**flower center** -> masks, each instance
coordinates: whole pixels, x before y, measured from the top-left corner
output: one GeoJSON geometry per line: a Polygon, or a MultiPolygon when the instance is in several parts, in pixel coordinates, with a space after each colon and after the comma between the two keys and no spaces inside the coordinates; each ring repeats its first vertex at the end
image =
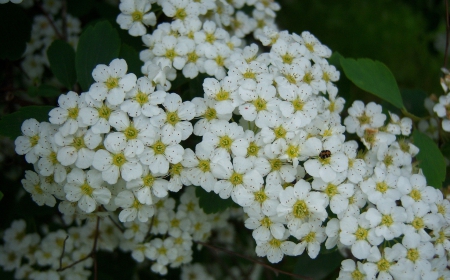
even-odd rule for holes
{"type": "Polygon", "coordinates": [[[68,117],[72,119],[76,119],[78,116],[79,112],[79,108],[77,107],[72,107],[74,108],[69,108],[68,111],[68,117]]]}
{"type": "Polygon", "coordinates": [[[366,240],[368,235],[368,230],[361,227],[358,227],[357,231],[355,232],[355,236],[357,240],[366,240]]]}
{"type": "Polygon", "coordinates": [[[175,112],[168,112],[167,115],[167,119],[166,117],[167,123],[168,123],[172,125],[173,126],[175,126],[180,120],[179,115],[178,117],[177,111],[173,111],[175,112]]]}
{"type": "Polygon", "coordinates": [[[311,243],[315,241],[316,237],[316,233],[315,232],[311,232],[307,234],[304,238],[304,239],[307,243],[311,243]]]}
{"type": "Polygon", "coordinates": [[[303,82],[307,83],[305,84],[309,84],[313,81],[313,77],[311,73],[309,72],[305,73],[305,74],[303,78],[303,82]]]}
{"type": "Polygon", "coordinates": [[[30,138],[30,145],[33,147],[38,144],[39,139],[40,139],[39,135],[35,135],[31,137],[30,138]]]}
{"type": "Polygon", "coordinates": [[[243,175],[235,172],[233,172],[233,173],[230,177],[229,181],[230,181],[232,185],[236,186],[242,184],[243,182],[243,175]]]}
{"type": "Polygon", "coordinates": [[[134,127],[132,125],[128,127],[127,127],[124,132],[124,134],[128,141],[129,140],[136,139],[138,136],[138,130],[134,127]]]}
{"type": "Polygon", "coordinates": [[[156,141],[152,147],[154,151],[155,154],[158,155],[164,154],[166,149],[166,145],[160,140],[156,141]]]}
{"type": "Polygon", "coordinates": [[[294,57],[292,56],[288,53],[284,54],[283,56],[281,56],[283,63],[287,64],[291,64],[293,61],[294,57]]]}
{"type": "Polygon", "coordinates": [[[278,248],[280,247],[282,242],[279,240],[274,238],[274,240],[273,238],[270,242],[269,240],[269,244],[272,246],[270,247],[278,248]]]}
{"type": "Polygon", "coordinates": [[[314,52],[314,45],[310,43],[305,43],[305,47],[311,52],[314,52]]]}
{"type": "Polygon", "coordinates": [[[274,132],[276,139],[285,138],[287,132],[280,124],[280,126],[274,129],[274,132]]]}
{"type": "Polygon", "coordinates": [[[187,56],[187,62],[190,63],[196,63],[199,57],[195,51],[188,53],[187,56]]]}
{"type": "Polygon", "coordinates": [[[247,70],[243,75],[244,79],[255,79],[256,77],[255,73],[250,71],[251,70],[247,70]]]}
{"type": "Polygon", "coordinates": [[[181,8],[177,9],[177,10],[174,17],[177,19],[184,20],[187,16],[187,14],[184,8],[181,8]]]}
{"type": "Polygon", "coordinates": [[[215,109],[210,107],[208,107],[203,116],[204,116],[204,118],[208,120],[209,121],[210,121],[217,118],[217,113],[215,109]]]}
{"type": "Polygon", "coordinates": [[[330,80],[329,74],[327,72],[323,72],[322,78],[325,82],[329,82],[330,80]]]}
{"type": "Polygon", "coordinates": [[[421,199],[421,192],[419,190],[415,189],[413,189],[410,194],[409,194],[411,198],[412,198],[416,201],[422,200],[421,199]]]}
{"type": "Polygon", "coordinates": [[[267,217],[264,217],[261,221],[261,225],[267,228],[269,228],[272,223],[272,222],[269,217],[265,216],[267,217]]]}
{"type": "Polygon", "coordinates": [[[147,175],[143,178],[142,178],[144,186],[149,187],[150,187],[154,184],[155,178],[150,174],[147,175]]]}
{"type": "Polygon", "coordinates": [[[124,153],[118,153],[120,154],[116,154],[113,156],[112,163],[117,166],[120,167],[127,162],[126,157],[122,154],[124,153]]]}
{"type": "Polygon", "coordinates": [[[205,173],[210,171],[210,164],[209,160],[200,160],[198,166],[198,167],[201,171],[205,173]]]}
{"type": "Polygon", "coordinates": [[[224,149],[229,150],[230,150],[232,143],[233,142],[231,138],[227,135],[223,136],[219,139],[219,146],[224,149]]]}
{"type": "Polygon", "coordinates": [[[371,119],[370,117],[365,114],[362,115],[356,118],[359,120],[359,121],[361,125],[368,124],[370,123],[371,119]]]}
{"type": "Polygon", "coordinates": [[[300,148],[296,145],[290,144],[287,149],[286,151],[286,155],[291,159],[294,159],[298,157],[300,150],[300,148]]]}
{"type": "Polygon", "coordinates": [[[332,184],[328,184],[327,189],[326,187],[325,192],[330,198],[337,194],[338,194],[338,190],[337,186],[332,184]]]}
{"type": "Polygon", "coordinates": [[[254,193],[254,195],[255,201],[259,202],[261,204],[267,199],[267,195],[265,194],[264,190],[260,190],[260,191],[254,193]]]}
{"type": "Polygon", "coordinates": [[[105,105],[103,105],[103,106],[97,109],[98,113],[100,118],[109,119],[111,113],[111,109],[105,105]]]}
{"type": "Polygon", "coordinates": [[[309,216],[309,210],[305,201],[303,200],[298,200],[293,206],[293,214],[296,218],[300,219],[304,219],[309,216]]]}
{"type": "Polygon", "coordinates": [[[389,260],[388,262],[384,257],[382,260],[381,258],[381,260],[377,262],[377,266],[378,270],[383,272],[389,270],[390,266],[389,260]]]}
{"type": "Polygon", "coordinates": [[[362,273],[358,270],[354,270],[351,274],[353,280],[363,280],[365,279],[363,273],[362,273]]]}
{"type": "Polygon", "coordinates": [[[81,189],[81,193],[84,195],[91,196],[94,190],[93,189],[86,181],[80,188],[81,189]]]}
{"type": "Polygon", "coordinates": [[[58,162],[57,157],[57,153],[55,152],[51,152],[48,157],[48,158],[51,162],[53,164],[57,164],[58,162]]]}
{"type": "Polygon", "coordinates": [[[44,192],[40,186],[39,184],[38,184],[34,186],[34,191],[38,194],[43,194],[44,192]]]}
{"type": "Polygon", "coordinates": [[[252,103],[255,107],[257,112],[259,112],[263,110],[266,110],[267,106],[267,101],[265,100],[260,97],[259,97],[252,102],[252,103]]]}
{"type": "Polygon", "coordinates": [[[413,262],[414,262],[419,259],[420,255],[418,250],[413,248],[414,249],[409,249],[407,253],[406,258],[412,261],[413,262]]]}
{"type": "Polygon", "coordinates": [[[388,186],[386,182],[382,181],[383,182],[377,182],[376,185],[376,190],[382,193],[386,193],[387,189],[388,191],[388,186]]]}
{"type": "Polygon", "coordinates": [[[219,67],[223,67],[225,62],[225,61],[224,57],[220,56],[221,55],[218,55],[215,60],[216,62],[219,67]]]}
{"type": "Polygon", "coordinates": [[[394,222],[394,221],[391,215],[383,215],[381,220],[381,224],[387,226],[387,227],[391,226],[394,222]]]}
{"type": "Polygon", "coordinates": [[[183,167],[181,163],[179,163],[171,165],[171,167],[169,171],[170,175],[172,176],[176,176],[180,175],[184,167],[183,167]]]}
{"type": "Polygon", "coordinates": [[[85,141],[84,143],[84,138],[82,137],[74,137],[72,145],[75,149],[80,150],[82,148],[86,148],[85,141]]]}
{"type": "Polygon", "coordinates": [[[216,101],[224,101],[229,99],[229,94],[230,96],[229,92],[225,91],[226,90],[221,89],[216,95],[215,97],[216,101]]]}
{"type": "Polygon", "coordinates": [[[273,171],[277,171],[281,169],[282,165],[282,161],[279,159],[271,159],[273,160],[269,160],[269,162],[271,166],[271,170],[273,171]]]}
{"type": "Polygon", "coordinates": [[[411,223],[413,227],[417,230],[423,229],[424,227],[424,222],[422,218],[418,217],[417,217],[411,222],[413,223],[411,223]]]}
{"type": "Polygon", "coordinates": [[[250,156],[256,156],[258,155],[259,149],[258,145],[253,141],[251,143],[250,141],[249,147],[247,149],[247,155],[250,156]]]}
{"type": "Polygon", "coordinates": [[[286,75],[285,76],[285,77],[290,84],[294,84],[294,86],[297,82],[297,78],[296,75],[288,74],[286,75]]]}
{"type": "Polygon", "coordinates": [[[292,104],[294,108],[295,112],[300,111],[302,110],[305,104],[301,99],[298,98],[294,100],[293,99],[292,104]]]}
{"type": "Polygon", "coordinates": [[[149,101],[148,95],[140,91],[139,90],[135,97],[136,102],[138,102],[142,107],[145,104],[149,101]]]}
{"type": "Polygon", "coordinates": [[[167,49],[165,54],[166,58],[167,58],[172,61],[173,61],[176,56],[176,53],[174,49],[167,49]]]}
{"type": "Polygon", "coordinates": [[[109,77],[105,83],[105,84],[109,91],[110,90],[117,87],[119,84],[119,80],[118,78],[110,77],[109,77]]]}
{"type": "Polygon", "coordinates": [[[133,21],[137,22],[138,21],[142,21],[143,17],[143,13],[139,11],[134,11],[131,15],[131,16],[133,20],[133,21]]]}
{"type": "Polygon", "coordinates": [[[214,34],[214,33],[206,33],[206,39],[205,37],[206,42],[211,43],[209,44],[213,44],[216,40],[216,38],[214,34]]]}

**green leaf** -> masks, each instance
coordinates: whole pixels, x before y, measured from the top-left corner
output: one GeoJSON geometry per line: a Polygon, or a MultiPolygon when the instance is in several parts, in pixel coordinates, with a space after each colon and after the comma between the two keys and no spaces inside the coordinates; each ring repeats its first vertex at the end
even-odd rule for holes
{"type": "Polygon", "coordinates": [[[92,77],[92,70],[99,64],[109,64],[114,59],[118,57],[121,43],[118,34],[108,21],[101,21],[92,26],[88,27],[81,35],[79,41],[75,60],[77,77],[81,87],[84,91],[88,90],[90,86],[94,81],[92,77]]]}
{"type": "Polygon", "coordinates": [[[128,67],[128,73],[132,73],[136,74],[137,77],[142,76],[141,71],[141,67],[143,63],[139,58],[139,54],[135,49],[130,46],[126,44],[122,43],[122,45],[120,51],[119,57],[125,59],[127,63],[128,67]]]}
{"type": "Polygon", "coordinates": [[[34,86],[30,86],[28,89],[27,94],[32,97],[56,97],[60,95],[61,94],[59,90],[56,88],[52,86],[48,85],[41,85],[38,87],[34,86]]]}
{"type": "Polygon", "coordinates": [[[216,213],[219,212],[223,211],[232,205],[233,205],[233,202],[231,198],[226,199],[222,199],[219,195],[214,193],[215,192],[207,192],[202,188],[198,186],[197,188],[196,186],[196,195],[199,199],[199,205],[203,210],[206,214],[216,213]]]}
{"type": "Polygon", "coordinates": [[[322,279],[326,277],[339,267],[341,263],[344,259],[337,249],[335,252],[324,254],[319,254],[315,259],[311,259],[306,252],[306,251],[301,255],[297,257],[297,262],[294,269],[293,273],[307,277],[310,277],[317,280],[322,279]]]}
{"type": "Polygon", "coordinates": [[[408,112],[418,117],[424,117],[428,115],[430,115],[429,114],[427,110],[423,105],[427,96],[426,92],[422,90],[418,89],[402,89],[401,92],[402,97],[404,101],[404,105],[408,112]]]}
{"type": "Polygon", "coordinates": [[[50,63],[50,67],[53,73],[60,82],[69,89],[71,89],[75,83],[77,79],[75,65],[75,52],[71,45],[64,41],[60,40],[55,40],[49,47],[47,51],[47,55],[50,63]]]}
{"type": "Polygon", "coordinates": [[[33,118],[40,122],[44,121],[48,121],[49,118],[48,113],[55,107],[51,106],[29,106],[20,108],[18,111],[4,116],[0,119],[0,135],[9,137],[13,140],[22,134],[21,129],[22,123],[27,119],[33,118]]]}
{"type": "Polygon", "coordinates": [[[26,48],[26,43],[30,40],[31,30],[31,21],[29,16],[25,12],[23,8],[19,5],[8,3],[0,5],[0,38],[2,38],[2,42],[0,44],[0,59],[16,60],[20,59],[26,48]]]}
{"type": "Polygon", "coordinates": [[[415,144],[420,150],[416,157],[419,162],[419,167],[422,168],[424,174],[427,180],[427,184],[436,188],[442,188],[442,183],[445,179],[446,171],[446,166],[444,158],[441,152],[435,142],[425,134],[415,129],[413,133],[414,146],[415,144]]]}
{"type": "Polygon", "coordinates": [[[404,108],[401,94],[396,81],[393,75],[386,65],[380,62],[365,58],[356,60],[354,59],[341,57],[340,62],[346,76],[357,86],[362,89],[375,95],[401,109],[404,108]]]}

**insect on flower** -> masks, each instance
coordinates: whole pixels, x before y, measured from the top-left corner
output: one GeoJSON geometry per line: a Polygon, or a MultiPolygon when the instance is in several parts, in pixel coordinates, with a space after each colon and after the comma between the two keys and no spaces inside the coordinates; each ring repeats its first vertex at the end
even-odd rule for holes
{"type": "Polygon", "coordinates": [[[330,157],[331,156],[331,152],[328,150],[323,150],[319,153],[319,157],[322,159],[325,159],[330,157]]]}

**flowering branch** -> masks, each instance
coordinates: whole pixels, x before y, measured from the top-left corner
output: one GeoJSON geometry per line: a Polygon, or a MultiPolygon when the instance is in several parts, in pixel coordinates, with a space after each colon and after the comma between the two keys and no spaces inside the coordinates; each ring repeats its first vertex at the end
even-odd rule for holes
{"type": "Polygon", "coordinates": [[[197,241],[197,243],[209,248],[212,250],[217,251],[222,251],[231,255],[237,256],[241,258],[246,259],[256,264],[259,264],[268,269],[272,271],[278,276],[279,273],[283,274],[299,279],[310,279],[312,280],[312,278],[303,276],[296,274],[290,273],[276,268],[269,265],[265,263],[246,256],[232,251],[224,248],[217,247],[207,243],[199,241],[197,241]]]}

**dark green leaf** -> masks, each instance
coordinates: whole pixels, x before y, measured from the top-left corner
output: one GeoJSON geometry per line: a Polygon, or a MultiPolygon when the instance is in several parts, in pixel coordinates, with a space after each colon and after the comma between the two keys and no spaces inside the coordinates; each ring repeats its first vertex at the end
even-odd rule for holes
{"type": "Polygon", "coordinates": [[[340,59],[344,57],[338,52],[333,52],[332,56],[328,59],[329,64],[333,65],[337,68],[341,68],[340,59]]]}
{"type": "Polygon", "coordinates": [[[418,89],[402,89],[401,92],[402,98],[404,101],[404,105],[408,112],[418,117],[424,117],[430,114],[428,112],[427,109],[423,105],[427,96],[426,92],[422,90],[418,89]]]}
{"type": "Polygon", "coordinates": [[[206,214],[216,213],[219,212],[223,211],[229,207],[233,204],[233,202],[231,198],[225,199],[221,199],[218,194],[216,194],[213,192],[207,192],[202,188],[198,186],[197,188],[196,186],[196,195],[199,199],[199,205],[203,210],[206,214]]]}
{"type": "Polygon", "coordinates": [[[419,162],[419,167],[422,168],[424,174],[427,180],[427,184],[436,188],[442,188],[442,183],[445,179],[446,171],[446,166],[444,158],[441,152],[436,144],[433,140],[423,133],[415,129],[413,133],[414,146],[415,144],[420,150],[416,157],[419,162]]]}
{"type": "Polygon", "coordinates": [[[56,88],[52,86],[46,85],[41,85],[38,87],[34,86],[30,86],[27,93],[32,97],[56,97],[60,95],[61,94],[59,90],[56,88]]]}
{"type": "Polygon", "coordinates": [[[60,82],[65,86],[70,89],[72,88],[75,83],[77,79],[76,75],[75,62],[75,52],[71,45],[64,41],[60,40],[55,40],[49,47],[47,51],[47,55],[50,63],[50,67],[53,73],[60,82]]]}
{"type": "Polygon", "coordinates": [[[121,43],[118,34],[108,21],[101,21],[96,24],[87,28],[81,35],[78,44],[76,56],[76,71],[79,83],[83,90],[87,91],[93,82],[92,73],[93,69],[99,64],[109,64],[114,59],[118,57],[121,43]]]}
{"type": "Polygon", "coordinates": [[[55,107],[49,106],[28,106],[20,108],[17,112],[3,116],[0,120],[0,135],[9,137],[13,140],[22,134],[21,129],[22,123],[27,119],[33,118],[40,122],[44,121],[48,121],[49,118],[48,113],[55,107]]]}
{"type": "Polygon", "coordinates": [[[67,3],[67,10],[69,14],[76,17],[80,17],[85,15],[89,13],[92,9],[94,6],[95,1],[89,0],[68,0],[67,3]]]}
{"type": "Polygon", "coordinates": [[[0,200],[2,200],[3,196],[4,196],[2,192],[0,190],[0,200]]]}
{"type": "Polygon", "coordinates": [[[135,49],[128,45],[123,43],[120,52],[119,57],[125,59],[127,63],[128,67],[128,73],[132,73],[136,74],[137,77],[142,76],[141,73],[141,67],[143,63],[139,58],[139,54],[135,49]]]}
{"type": "Polygon", "coordinates": [[[346,76],[357,86],[362,89],[375,95],[401,109],[404,107],[401,94],[396,81],[392,73],[383,63],[364,58],[356,60],[354,59],[341,57],[340,62],[346,76]]]}
{"type": "Polygon", "coordinates": [[[30,40],[31,30],[31,21],[29,16],[27,16],[23,8],[19,5],[8,3],[0,5],[0,38],[2,38],[2,42],[0,44],[0,59],[16,60],[20,59],[26,48],[26,43],[30,40]]]}
{"type": "Polygon", "coordinates": [[[339,267],[341,263],[344,259],[341,254],[337,250],[331,253],[325,254],[319,254],[315,259],[311,259],[305,251],[301,256],[297,257],[297,262],[293,273],[314,279],[318,280],[323,279],[326,277],[339,267]]]}

